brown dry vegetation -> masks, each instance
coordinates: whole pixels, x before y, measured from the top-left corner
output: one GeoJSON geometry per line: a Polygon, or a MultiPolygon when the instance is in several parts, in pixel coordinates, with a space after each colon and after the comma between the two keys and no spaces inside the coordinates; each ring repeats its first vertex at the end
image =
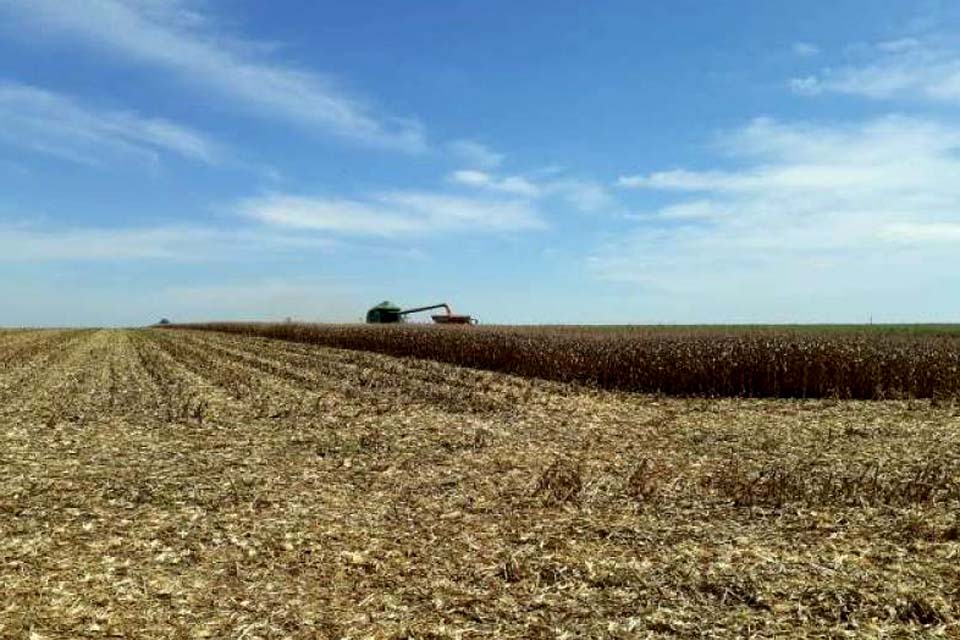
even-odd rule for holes
{"type": "Polygon", "coordinates": [[[330,347],[362,350],[396,356],[409,356],[491,371],[562,382],[577,382],[608,389],[675,395],[713,397],[836,398],[870,399],[954,397],[960,393],[960,335],[954,332],[903,333],[850,328],[843,330],[812,330],[764,328],[737,330],[706,327],[671,328],[513,327],[475,327],[407,325],[344,325],[233,323],[210,323],[178,327],[272,338],[330,347]]]}
{"type": "Polygon", "coordinates": [[[837,401],[833,400],[679,399],[595,390],[460,368],[439,363],[215,333],[145,330],[0,333],[0,638],[398,638],[895,637],[960,636],[960,410],[949,400],[837,401]]]}

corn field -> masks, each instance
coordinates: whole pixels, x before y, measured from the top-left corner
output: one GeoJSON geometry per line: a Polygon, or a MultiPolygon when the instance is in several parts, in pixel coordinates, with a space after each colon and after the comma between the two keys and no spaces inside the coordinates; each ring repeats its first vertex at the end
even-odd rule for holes
{"type": "Polygon", "coordinates": [[[423,359],[531,378],[580,383],[607,389],[685,396],[877,399],[950,397],[960,392],[960,338],[944,335],[756,329],[748,331],[566,328],[389,326],[283,324],[208,323],[181,327],[263,337],[309,344],[423,359]]]}
{"type": "MultiPolygon", "coordinates": [[[[238,331],[286,330],[300,342],[221,332],[170,329],[0,331],[0,638],[200,638],[329,639],[729,638],[958,637],[960,625],[960,404],[950,399],[870,400],[676,397],[614,391],[357,350],[428,348],[433,357],[471,357],[481,364],[569,380],[650,382],[656,369],[604,380],[591,368],[590,353],[660,354],[663,368],[675,367],[681,348],[691,360],[714,339],[698,329],[661,337],[652,331],[484,328],[476,332],[414,327],[273,327],[232,325],[238,331]],[[308,342],[334,339],[353,349],[335,349],[308,342]]],[[[736,348],[761,359],[774,337],[757,332],[736,348]]],[[[915,359],[914,343],[897,339],[876,345],[901,345],[915,359]]]]}

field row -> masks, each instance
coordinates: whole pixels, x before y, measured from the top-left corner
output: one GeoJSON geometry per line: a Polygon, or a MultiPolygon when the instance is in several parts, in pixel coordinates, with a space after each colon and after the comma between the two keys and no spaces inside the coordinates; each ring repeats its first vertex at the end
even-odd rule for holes
{"type": "Polygon", "coordinates": [[[612,392],[490,373],[432,362],[221,333],[146,330],[0,333],[0,637],[422,638],[695,637],[907,636],[957,633],[960,610],[960,472],[960,416],[955,405],[919,400],[872,402],[824,400],[679,399],[612,392]]]}
{"type": "Polygon", "coordinates": [[[898,398],[948,398],[960,395],[960,334],[948,333],[786,330],[759,328],[750,330],[696,329],[637,329],[494,327],[392,326],[226,323],[181,326],[185,328],[264,337],[316,345],[419,358],[531,378],[580,383],[608,389],[684,396],[883,399],[898,398]]]}

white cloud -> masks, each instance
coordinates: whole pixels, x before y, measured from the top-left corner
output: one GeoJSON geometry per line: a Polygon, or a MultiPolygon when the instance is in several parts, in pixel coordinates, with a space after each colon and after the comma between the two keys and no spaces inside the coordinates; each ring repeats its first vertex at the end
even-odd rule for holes
{"type": "Polygon", "coordinates": [[[863,49],[870,58],[861,63],[849,65],[838,68],[827,68],[815,75],[790,79],[789,86],[794,92],[804,95],[814,95],[826,92],[853,95],[874,99],[908,98],[956,103],[960,101],[960,49],[931,40],[923,41],[912,38],[903,38],[879,43],[863,49]]]}
{"type": "Polygon", "coordinates": [[[449,150],[455,157],[464,162],[472,168],[487,169],[497,168],[504,160],[504,154],[498,153],[483,144],[470,140],[456,140],[447,145],[449,150]]]}
{"type": "Polygon", "coordinates": [[[788,83],[789,88],[796,94],[809,96],[821,93],[823,89],[817,76],[810,75],[805,77],[791,78],[788,83]]]}
{"type": "Polygon", "coordinates": [[[727,217],[726,207],[719,203],[709,200],[690,200],[662,207],[651,215],[633,214],[625,216],[629,219],[645,221],[654,221],[658,219],[666,221],[704,221],[727,217]]]}
{"type": "Polygon", "coordinates": [[[215,143],[198,131],[161,119],[148,118],[132,112],[112,110],[97,110],[83,105],[64,95],[17,83],[0,82],[0,140],[39,153],[56,156],[69,161],[91,165],[101,164],[104,155],[134,157],[153,162],[160,151],[211,164],[218,162],[220,151],[215,143]]]}
{"type": "Polygon", "coordinates": [[[906,51],[919,49],[923,44],[918,39],[910,37],[902,38],[884,41],[877,43],[875,47],[881,51],[891,53],[901,53],[906,51]]]}
{"type": "Polygon", "coordinates": [[[945,271],[960,269],[960,127],[929,120],[903,117],[888,117],[845,126],[788,124],[762,118],[721,139],[732,168],[697,171],[681,169],[621,177],[622,187],[677,194],[680,200],[635,217],[635,228],[594,255],[590,267],[603,278],[640,284],[657,291],[700,297],[717,305],[734,300],[774,303],[782,297],[809,298],[811,304],[844,304],[836,300],[825,302],[824,296],[894,295],[898,287],[929,291],[945,271]]]}
{"type": "Polygon", "coordinates": [[[0,262],[101,261],[157,260],[179,262],[198,262],[227,260],[251,254],[259,255],[267,251],[284,251],[307,247],[318,249],[334,248],[337,244],[329,239],[309,238],[251,230],[224,230],[207,227],[168,226],[164,227],[120,228],[115,227],[46,229],[20,225],[0,226],[0,262]]]}
{"type": "Polygon", "coordinates": [[[540,229],[545,226],[535,207],[525,200],[515,199],[464,197],[438,193],[409,191],[393,191],[362,199],[308,197],[279,195],[250,199],[242,204],[241,211],[247,216],[275,227],[349,234],[387,236],[461,231],[490,232],[524,231],[540,229]]]}
{"type": "Polygon", "coordinates": [[[896,242],[932,244],[930,243],[947,243],[957,245],[960,241],[960,222],[936,222],[932,223],[897,223],[886,225],[882,230],[882,236],[896,242]]]}
{"type": "Polygon", "coordinates": [[[497,176],[487,172],[475,170],[459,170],[448,175],[448,181],[459,185],[477,189],[514,195],[532,200],[541,199],[553,199],[561,201],[581,212],[594,213],[614,208],[616,204],[615,199],[603,185],[592,180],[580,178],[557,176],[535,182],[523,176],[497,176]]]}
{"type": "Polygon", "coordinates": [[[797,42],[792,45],[792,52],[799,57],[812,57],[818,55],[821,51],[817,45],[805,42],[797,42]]]}
{"type": "Polygon", "coordinates": [[[890,116],[845,126],[824,126],[801,124],[784,124],[768,118],[758,118],[745,127],[722,138],[722,144],[732,159],[753,163],[749,168],[732,171],[717,170],[703,171],[676,170],[620,177],[619,182],[622,186],[681,191],[708,191],[728,193],[807,191],[822,189],[832,192],[855,189],[858,196],[892,192],[901,193],[919,192],[960,194],[960,183],[951,179],[960,164],[956,152],[960,147],[960,128],[929,120],[899,116],[890,116]]]}
{"type": "Polygon", "coordinates": [[[25,228],[0,228],[0,260],[18,262],[62,260],[66,261],[152,259],[176,259],[183,255],[190,255],[189,247],[198,243],[206,244],[210,239],[210,233],[199,229],[181,228],[116,229],[90,229],[40,230],[25,228]]]}
{"type": "Polygon", "coordinates": [[[614,198],[603,185],[593,180],[581,178],[561,178],[546,183],[544,189],[546,193],[555,195],[578,210],[585,213],[596,213],[616,208],[617,204],[614,198]]]}
{"type": "Polygon", "coordinates": [[[474,170],[460,170],[452,173],[447,179],[451,182],[466,186],[486,189],[492,191],[532,198],[540,196],[540,189],[528,180],[520,176],[509,176],[502,178],[495,177],[485,172],[474,170]]]}
{"type": "Polygon", "coordinates": [[[448,176],[448,180],[452,182],[474,187],[487,187],[495,180],[487,173],[474,170],[461,170],[453,173],[448,176]]]}
{"type": "Polygon", "coordinates": [[[414,121],[375,115],[370,108],[348,94],[331,79],[291,67],[264,61],[262,53],[264,45],[225,37],[213,19],[190,9],[180,0],[88,0],[81,3],[58,0],[0,0],[0,10],[16,16],[45,36],[69,37],[119,55],[123,60],[148,64],[173,71],[203,90],[214,91],[245,107],[272,117],[319,129],[366,144],[412,152],[422,151],[426,145],[421,127],[414,121]]]}

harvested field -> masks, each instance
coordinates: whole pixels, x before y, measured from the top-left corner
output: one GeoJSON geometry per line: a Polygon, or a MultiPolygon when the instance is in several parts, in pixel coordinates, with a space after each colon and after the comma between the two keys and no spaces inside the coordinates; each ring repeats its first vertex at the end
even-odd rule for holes
{"type": "Polygon", "coordinates": [[[875,401],[824,399],[671,398],[600,390],[356,351],[202,331],[0,331],[0,638],[482,638],[789,637],[960,637],[960,406],[948,397],[875,401]]]}
{"type": "Polygon", "coordinates": [[[929,398],[960,395],[960,331],[945,325],[868,328],[848,326],[802,328],[753,327],[737,328],[705,327],[463,327],[416,325],[323,325],[309,324],[209,323],[179,327],[241,335],[267,337],[302,343],[419,358],[531,378],[586,384],[606,389],[707,397],[836,398],[860,399],[929,398]]]}

